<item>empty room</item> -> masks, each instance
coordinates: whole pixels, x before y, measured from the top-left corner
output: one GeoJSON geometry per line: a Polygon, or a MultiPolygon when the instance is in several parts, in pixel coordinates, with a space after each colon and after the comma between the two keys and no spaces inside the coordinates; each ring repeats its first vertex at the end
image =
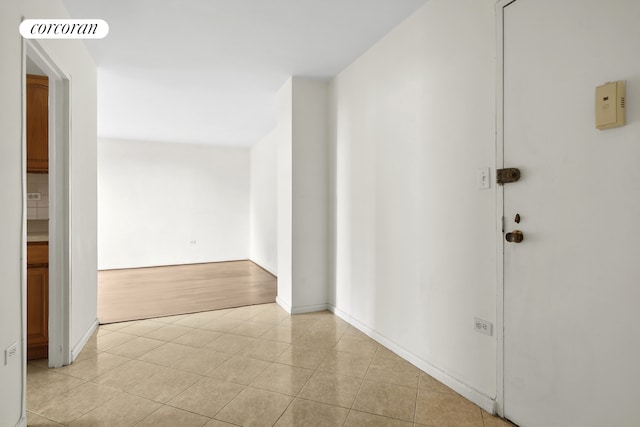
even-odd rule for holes
{"type": "Polygon", "coordinates": [[[640,3],[632,0],[323,0],[115,0],[4,0],[0,6],[0,236],[0,355],[0,426],[299,426],[554,427],[637,426],[639,324],[640,270],[636,241],[640,234],[640,138],[640,3]]]}

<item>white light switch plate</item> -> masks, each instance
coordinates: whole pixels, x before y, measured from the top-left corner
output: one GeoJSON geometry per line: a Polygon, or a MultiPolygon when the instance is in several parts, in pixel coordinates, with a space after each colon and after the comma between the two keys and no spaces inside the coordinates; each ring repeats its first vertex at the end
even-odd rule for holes
{"type": "Polygon", "coordinates": [[[490,168],[481,168],[479,169],[478,170],[478,188],[481,189],[489,189],[490,187],[490,168]]]}

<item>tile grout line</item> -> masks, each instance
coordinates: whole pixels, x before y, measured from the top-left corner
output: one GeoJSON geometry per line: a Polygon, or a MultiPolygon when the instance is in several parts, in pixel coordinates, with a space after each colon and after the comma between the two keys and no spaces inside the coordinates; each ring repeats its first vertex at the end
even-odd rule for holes
{"type": "MultiPolygon", "coordinates": [[[[176,409],[191,413],[196,415],[203,416],[212,420],[223,421],[214,417],[217,415],[230,403],[241,393],[249,386],[244,385],[244,388],[234,395],[231,399],[216,412],[212,418],[206,415],[183,408],[171,405],[170,402],[188,390],[189,389],[185,390],[177,395],[172,399],[168,402],[163,405],[176,409]]],[[[223,381],[222,379],[218,381],[223,381]]],[[[223,422],[228,422],[227,420],[223,422]]],[[[218,379],[212,378],[216,380],[218,379]]],[[[234,383],[232,384],[238,384],[234,383]]],[[[235,424],[236,423],[230,423],[235,424]]]]}
{"type": "MultiPolygon", "coordinates": [[[[278,419],[279,419],[293,402],[298,395],[299,395],[299,391],[298,390],[297,394],[293,395],[293,397],[289,405],[285,409],[278,419]]],[[[258,374],[258,376],[262,374],[265,371],[271,366],[273,366],[273,364],[278,363],[277,361],[273,361],[269,360],[268,362],[270,362],[270,365],[266,367],[263,371],[258,374]]],[[[283,318],[281,321],[275,324],[271,324],[272,326],[273,327],[268,330],[274,329],[273,328],[283,321],[285,320],[283,318]]],[[[247,388],[247,387],[251,387],[251,384],[247,385],[243,384],[238,384],[244,386],[243,390],[247,388]]],[[[283,343],[282,341],[272,340],[264,340],[266,341],[277,342],[281,342],[283,343]]],[[[253,317],[250,318],[245,320],[245,322],[250,321],[253,317]]],[[[345,330],[340,336],[340,337],[344,336],[344,332],[345,332],[347,328],[345,328],[345,330]]],[[[290,345],[288,346],[291,347],[292,343],[284,343],[290,345]]],[[[230,356],[237,355],[238,355],[238,353],[235,353],[230,356]]],[[[227,332],[223,332],[222,334],[229,333],[228,330],[227,332]]],[[[164,404],[172,407],[174,407],[169,404],[164,404]]],[[[223,406],[220,411],[221,411],[225,408],[223,406]]],[[[305,382],[305,386],[306,384],[310,378],[305,382]]],[[[257,313],[254,317],[258,315],[260,313],[257,313]]],[[[203,377],[202,375],[203,378],[206,377],[206,373],[203,377]]],[[[306,335],[304,334],[300,335],[302,336],[306,335]]],[[[264,360],[262,359],[256,359],[259,360],[264,360]]],[[[236,396],[231,400],[235,399],[236,396]]],[[[308,334],[309,334],[309,332],[305,333],[308,334]]],[[[267,332],[269,331],[265,331],[265,333],[267,332]]],[[[257,337],[253,337],[251,338],[255,338],[257,337]]],[[[212,368],[212,370],[214,369],[216,368],[212,368]]],[[[317,368],[313,371],[317,370],[317,368]]],[[[203,414],[198,414],[201,415],[203,414]]]]}
{"type": "Polygon", "coordinates": [[[161,406],[144,417],[133,425],[134,426],[136,426],[143,422],[146,419],[161,409],[165,406],[166,406],[165,404],[161,404],[161,406]]]}
{"type": "MultiPolygon", "coordinates": [[[[357,392],[356,393],[350,407],[344,420],[342,424],[343,427],[346,423],[352,410],[352,408],[359,393],[361,389],[369,369],[378,350],[378,347],[376,347],[376,351],[368,365],[357,392]]],[[[347,326],[343,332],[338,342],[345,336],[346,332],[351,325],[347,323],[350,326],[347,326]]],[[[333,348],[335,349],[335,345],[333,348]]],[[[337,342],[336,345],[337,347],[337,342]]]]}
{"type": "Polygon", "coordinates": [[[66,426],[66,424],[63,424],[49,418],[36,413],[33,411],[27,410],[27,419],[28,417],[28,413],[31,412],[31,413],[54,423],[66,426]]]}
{"type": "Polygon", "coordinates": [[[353,407],[361,391],[368,373],[371,366],[379,350],[380,346],[380,344],[376,342],[376,349],[371,360],[368,365],[357,392],[356,393],[349,409],[349,412],[342,425],[346,424],[347,418],[348,420],[350,413],[354,410],[353,407]]]}
{"type": "Polygon", "coordinates": [[[413,416],[413,421],[412,421],[415,427],[416,421],[416,417],[418,402],[418,400],[420,388],[421,375],[422,374],[418,373],[418,380],[416,388],[416,394],[414,407],[413,416]]]}
{"type": "MultiPolygon", "coordinates": [[[[330,347],[322,347],[322,352],[326,352],[319,363],[312,369],[302,368],[311,371],[311,375],[306,379],[296,392],[291,395],[285,393],[275,392],[290,397],[289,403],[275,421],[276,424],[292,405],[296,399],[300,399],[328,405],[339,408],[342,406],[334,405],[308,398],[300,397],[301,392],[318,372],[326,372],[319,369],[325,361],[334,353],[340,351],[336,349],[338,344],[347,334],[351,325],[347,322],[343,329],[343,325],[338,326],[334,322],[328,321],[322,318],[315,318],[313,323],[308,323],[313,326],[303,328],[305,332],[293,338],[293,329],[294,324],[289,321],[293,316],[284,317],[275,323],[255,321],[253,318],[266,312],[266,310],[260,310],[249,317],[245,319],[234,319],[231,317],[228,319],[237,320],[242,324],[246,322],[256,322],[271,325],[270,328],[257,337],[253,336],[239,335],[236,336],[248,337],[255,340],[258,339],[268,342],[275,342],[289,345],[284,351],[287,351],[295,345],[295,342],[311,335],[315,332],[322,334],[326,332],[330,332],[331,326],[336,328],[336,333],[339,329],[343,330],[337,334],[334,344],[330,347]],[[273,339],[262,338],[262,336],[268,333],[277,327],[288,327],[292,333],[292,337],[291,342],[286,342],[273,339]]],[[[100,386],[102,385],[94,381],[100,376],[118,369],[122,368],[122,365],[134,360],[148,363],[165,368],[177,370],[181,372],[188,372],[196,375],[199,377],[198,381],[204,378],[214,378],[207,375],[210,372],[216,369],[219,365],[211,369],[205,373],[195,373],[172,367],[176,362],[168,366],[166,365],[140,360],[139,358],[155,349],[152,349],[137,357],[133,358],[116,354],[109,352],[119,346],[114,346],[104,350],[99,350],[97,346],[91,350],[96,352],[96,357],[103,353],[127,359],[125,363],[111,368],[88,380],[71,375],[65,372],[60,372],[69,377],[83,381],[83,383],[68,390],[70,391],[84,384],[89,383],[100,386]]],[[[275,364],[287,366],[295,369],[300,367],[278,362],[278,358],[285,352],[281,352],[274,360],[268,360],[247,356],[249,359],[260,360],[268,362],[267,366],[258,373],[249,384],[240,384],[243,388],[215,414],[218,414],[240,394],[249,387],[256,389],[261,389],[250,385],[258,377],[275,364]]],[[[348,409],[347,416],[341,425],[346,423],[349,416],[355,410],[354,407],[358,397],[361,393],[368,374],[378,354],[380,354],[382,345],[374,340],[376,344],[376,348],[366,370],[349,408],[344,409],[348,409]]],[[[202,350],[228,354],[232,357],[238,356],[241,351],[233,353],[222,352],[204,347],[191,346],[173,342],[180,337],[195,330],[208,331],[210,330],[201,327],[211,322],[207,322],[199,327],[195,327],[180,325],[176,325],[185,328],[183,334],[174,338],[170,341],[158,340],[164,343],[160,346],[170,343],[182,346],[187,347],[191,350],[202,350]]],[[[420,387],[422,380],[419,373],[418,384],[416,388],[416,399],[414,407],[412,420],[415,425],[417,412],[418,398],[421,390],[420,387]]],[[[191,411],[175,407],[168,403],[154,401],[161,405],[161,406],[143,419],[146,418],[164,406],[173,408],[192,413],[191,411]]],[[[216,331],[211,331],[221,334],[210,342],[213,342],[225,335],[235,335],[228,330],[224,332],[216,331]]],[[[88,413],[106,404],[118,396],[115,396],[92,409],[88,413]]],[[[155,339],[127,332],[120,333],[136,337],[155,339]]],[[[386,384],[396,384],[382,380],[369,380],[371,381],[386,384]]],[[[114,389],[121,394],[125,394],[134,395],[124,390],[114,389]]],[[[167,323],[153,330],[157,330],[174,324],[172,323],[167,323]]],[[[481,411],[481,418],[484,426],[486,427],[486,419],[481,411]]],[[[225,313],[224,315],[214,318],[213,320],[225,317],[232,313],[225,313]]],[[[206,415],[193,412],[193,413],[211,419],[217,419],[214,417],[210,418],[206,415]]],[[[388,417],[383,415],[383,417],[396,420],[401,420],[400,418],[388,417]]],[[[381,414],[375,414],[368,411],[362,411],[377,416],[381,414]]],[[[107,335],[118,331],[108,331],[107,335]]],[[[357,355],[360,353],[354,353],[347,351],[350,354],[357,355]]],[[[131,341],[129,341],[120,345],[125,345],[131,341]]],[[[77,419],[87,414],[82,414],[77,419]]],[[[442,392],[438,391],[438,393],[449,394],[442,392]]],[[[36,412],[30,411],[39,416],[36,412]]],[[[33,366],[39,368],[36,364],[33,366]]],[[[275,391],[266,389],[266,391],[275,391]]],[[[150,330],[148,333],[154,332],[150,330]]],[[[108,386],[103,387],[113,388],[108,386]]],[[[178,394],[179,395],[185,391],[178,394]]],[[[137,396],[143,398],[142,396],[137,396]]],[[[148,400],[153,401],[153,399],[148,400]]]]}
{"type": "MultiPolygon", "coordinates": [[[[171,400],[163,405],[181,410],[185,410],[185,411],[209,418],[211,420],[216,419],[215,416],[222,412],[226,406],[227,406],[239,396],[250,385],[236,383],[232,381],[227,381],[228,382],[242,386],[243,388],[237,393],[225,404],[214,414],[214,417],[209,417],[205,415],[189,411],[182,408],[175,407],[170,404],[171,400]]],[[[220,381],[226,381],[212,377],[209,377],[207,374],[211,372],[224,363],[224,362],[219,365],[213,368],[203,375],[200,375],[200,379],[196,383],[200,381],[204,378],[208,378],[220,381]]],[[[213,331],[221,334],[213,340],[211,342],[215,341],[224,335],[228,334],[230,331],[223,332],[217,331],[213,331]]],[[[238,355],[238,352],[232,353],[220,352],[223,353],[230,354],[230,358],[238,355]]],[[[258,375],[258,376],[262,374],[271,365],[267,365],[258,375]]],[[[210,330],[208,329],[204,329],[200,327],[197,327],[192,329],[203,330],[210,330]]],[[[174,397],[174,399],[187,391],[185,390],[180,393],[174,397]]],[[[222,315],[211,320],[214,320],[226,316],[226,314],[222,315]]],[[[205,322],[202,326],[211,322],[205,322]]],[[[207,350],[210,351],[219,352],[216,350],[207,350]]],[[[241,321],[243,323],[249,319],[241,321]]],[[[199,347],[199,349],[204,349],[204,347],[199,347]]]]}
{"type": "MultiPolygon", "coordinates": [[[[212,377],[209,377],[220,381],[224,381],[229,382],[235,384],[242,385],[244,388],[240,391],[231,399],[225,404],[215,413],[214,417],[214,419],[221,421],[224,421],[216,418],[215,417],[216,416],[221,412],[232,402],[242,393],[248,388],[250,383],[248,384],[242,384],[236,383],[232,381],[224,380],[212,377]]],[[[256,378],[264,372],[270,365],[271,367],[272,361],[271,364],[264,368],[256,377],[256,378]]],[[[237,355],[237,353],[233,355],[237,355]]]]}
{"type": "MultiPolygon", "coordinates": [[[[79,416],[75,418],[65,425],[69,425],[76,421],[82,417],[99,408],[105,405],[119,396],[116,395],[99,405],[93,408],[79,416]]],[[[117,391],[121,393],[123,393],[118,390],[114,389],[112,389],[117,391]]],[[[111,389],[113,388],[110,387],[106,387],[111,389]]],[[[89,382],[88,380],[87,383],[89,382]]]]}
{"type": "MultiPolygon", "coordinates": [[[[299,397],[300,393],[309,382],[318,370],[318,369],[329,355],[331,353],[327,352],[327,354],[313,370],[312,374],[309,377],[296,393],[293,397],[289,404],[278,418],[273,425],[277,424],[277,423],[284,414],[295,401],[299,397]]],[[[311,330],[301,334],[299,338],[303,337],[310,334],[313,329],[312,327],[311,330]]],[[[344,334],[344,331],[338,339],[332,349],[337,345],[337,342],[341,339],[344,334]]],[[[293,338],[291,343],[289,348],[293,348],[293,338]]],[[[289,364],[293,368],[297,368],[294,366],[289,364]]],[[[278,363],[274,361],[273,363],[278,363]]]]}
{"type": "MultiPolygon", "coordinates": [[[[84,385],[90,382],[88,381],[74,377],[71,378],[77,379],[81,381],[83,381],[84,382],[76,386],[70,388],[63,393],[60,394],[64,394],[76,389],[83,385],[84,385]]],[[[51,401],[60,395],[57,395],[53,397],[44,401],[36,407],[40,407],[45,404],[51,401]]],[[[35,414],[43,417],[48,419],[48,418],[41,414],[35,411],[35,408],[34,408],[30,410],[27,406],[27,411],[29,411],[35,414]]]]}

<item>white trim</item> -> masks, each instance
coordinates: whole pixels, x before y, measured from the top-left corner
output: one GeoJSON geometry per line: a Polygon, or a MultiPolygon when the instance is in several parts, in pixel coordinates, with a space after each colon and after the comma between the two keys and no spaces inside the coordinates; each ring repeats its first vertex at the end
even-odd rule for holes
{"type": "Polygon", "coordinates": [[[276,296],[276,303],[284,309],[287,313],[292,314],[292,307],[285,301],[279,296],[276,296]]]}
{"type": "MultiPolygon", "coordinates": [[[[503,187],[496,185],[496,264],[496,375],[496,412],[499,416],[504,417],[504,244],[503,235],[504,199],[504,191],[503,187]]],[[[496,121],[496,168],[504,168],[504,32],[504,8],[516,0],[499,0],[496,4],[496,121]]]]}
{"type": "Polygon", "coordinates": [[[302,306],[291,307],[291,314],[301,314],[315,312],[328,310],[329,305],[325,303],[325,304],[302,306]]]}
{"type": "Polygon", "coordinates": [[[94,333],[98,327],[100,322],[96,319],[91,325],[87,331],[79,341],[74,346],[71,351],[71,361],[74,361],[80,353],[88,341],[94,333]]]}
{"type": "Polygon", "coordinates": [[[21,172],[20,176],[21,182],[22,211],[21,222],[21,247],[20,292],[20,317],[21,339],[22,356],[20,361],[21,365],[21,377],[22,381],[21,394],[21,418],[17,425],[26,425],[27,397],[27,310],[27,245],[27,214],[26,149],[26,45],[23,42],[21,45],[21,64],[22,68],[20,109],[21,131],[20,139],[21,145],[21,172]]]}
{"type": "Polygon", "coordinates": [[[16,425],[16,427],[27,427],[27,421],[26,416],[22,416],[21,418],[16,425]]]}
{"type": "Polygon", "coordinates": [[[461,382],[435,366],[401,347],[395,343],[334,306],[329,304],[328,309],[333,313],[361,331],[373,339],[423,371],[433,377],[464,397],[477,405],[492,415],[496,413],[496,402],[490,397],[461,382]]]}
{"type": "MultiPolygon", "coordinates": [[[[49,186],[50,190],[49,253],[49,367],[59,367],[71,363],[70,340],[70,290],[71,284],[70,211],[70,121],[71,77],[58,67],[38,41],[25,39],[23,43],[24,57],[28,57],[49,76],[49,186]]],[[[24,77],[26,82],[26,67],[24,77]]]]}
{"type": "Polygon", "coordinates": [[[287,313],[292,314],[300,314],[330,310],[330,306],[328,303],[315,305],[301,306],[296,306],[294,307],[290,305],[277,295],[276,299],[276,303],[282,307],[287,313]]]}
{"type": "Polygon", "coordinates": [[[277,274],[270,269],[258,262],[253,259],[249,258],[249,260],[264,270],[268,272],[274,276],[277,277],[277,274]]]}

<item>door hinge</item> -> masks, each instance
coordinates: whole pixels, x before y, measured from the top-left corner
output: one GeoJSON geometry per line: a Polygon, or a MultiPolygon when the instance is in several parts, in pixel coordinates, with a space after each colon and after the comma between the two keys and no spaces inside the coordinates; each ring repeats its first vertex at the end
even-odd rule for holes
{"type": "Polygon", "coordinates": [[[520,178],[521,174],[519,168],[505,168],[503,169],[497,169],[496,174],[496,178],[497,184],[502,185],[508,183],[517,182],[520,178]]]}

